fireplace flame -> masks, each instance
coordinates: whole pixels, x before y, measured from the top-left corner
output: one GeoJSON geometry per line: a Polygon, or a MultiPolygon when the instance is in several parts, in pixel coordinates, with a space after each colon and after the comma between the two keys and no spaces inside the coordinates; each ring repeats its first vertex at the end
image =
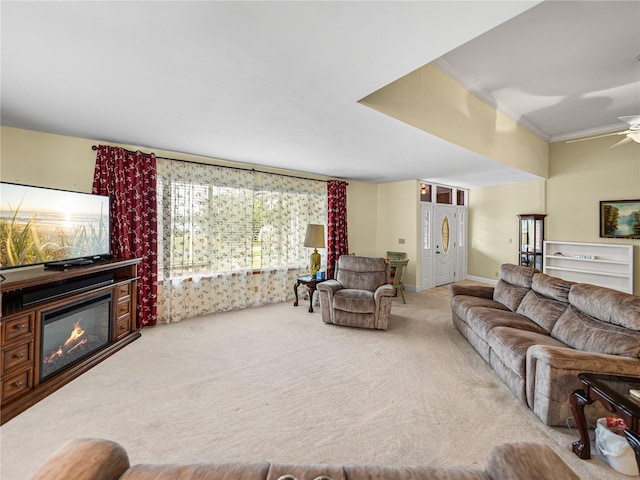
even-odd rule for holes
{"type": "Polygon", "coordinates": [[[74,324],[74,328],[69,337],[65,342],[63,345],[63,347],[68,345],[72,343],[80,337],[85,333],[83,329],[80,327],[79,322],[75,322],[74,324]]]}
{"type": "Polygon", "coordinates": [[[85,338],[79,341],[78,340],[85,332],[80,325],[79,322],[75,322],[74,327],[70,335],[66,341],[55,350],[51,351],[50,355],[44,358],[43,361],[46,363],[52,363],[56,357],[60,356],[61,357],[87,342],[87,339],[85,338]]]}

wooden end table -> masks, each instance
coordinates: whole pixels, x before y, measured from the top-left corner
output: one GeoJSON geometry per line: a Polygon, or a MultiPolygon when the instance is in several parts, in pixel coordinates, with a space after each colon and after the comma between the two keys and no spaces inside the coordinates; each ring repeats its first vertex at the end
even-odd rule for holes
{"type": "Polygon", "coordinates": [[[580,434],[580,440],[573,442],[572,447],[574,453],[582,459],[590,459],[590,444],[587,423],[584,413],[584,407],[598,401],[610,412],[614,413],[625,421],[627,428],[624,432],[629,443],[635,452],[636,460],[640,468],[640,401],[630,396],[629,389],[640,389],[640,378],[634,377],[587,373],[577,375],[585,386],[584,390],[575,390],[570,397],[571,409],[580,434]]]}
{"type": "Polygon", "coordinates": [[[317,280],[315,276],[309,275],[298,277],[298,278],[294,288],[295,299],[294,306],[298,306],[298,295],[297,290],[300,284],[304,284],[308,288],[310,304],[308,312],[313,313],[313,295],[316,289],[317,284],[327,280],[317,280]]]}

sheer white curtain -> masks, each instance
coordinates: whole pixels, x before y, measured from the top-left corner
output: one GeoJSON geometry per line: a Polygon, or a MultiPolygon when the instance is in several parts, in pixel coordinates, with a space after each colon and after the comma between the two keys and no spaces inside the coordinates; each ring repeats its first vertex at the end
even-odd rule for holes
{"type": "Polygon", "coordinates": [[[308,272],[310,250],[302,246],[308,223],[326,224],[327,208],[327,198],[326,183],[310,180],[263,173],[258,173],[256,180],[256,204],[259,208],[262,221],[261,251],[259,276],[253,280],[257,282],[260,295],[257,301],[261,303],[269,303],[291,299],[293,295],[293,287],[298,276],[308,272]]]}
{"type": "Polygon", "coordinates": [[[157,159],[159,229],[158,302],[158,320],[167,323],[203,314],[292,299],[294,285],[298,276],[308,271],[308,259],[311,252],[303,246],[307,223],[326,223],[327,202],[326,183],[266,173],[163,159],[157,159]]]}
{"type": "Polygon", "coordinates": [[[158,320],[167,323],[203,314],[245,307],[252,302],[252,223],[253,201],[253,172],[157,158],[158,184],[158,211],[162,213],[159,221],[158,320]]]}

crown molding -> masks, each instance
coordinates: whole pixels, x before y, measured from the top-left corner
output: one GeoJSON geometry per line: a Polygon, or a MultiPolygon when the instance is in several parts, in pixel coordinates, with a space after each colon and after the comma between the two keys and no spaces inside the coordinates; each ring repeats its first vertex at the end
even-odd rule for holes
{"type": "Polygon", "coordinates": [[[443,57],[440,57],[431,63],[451,77],[468,91],[493,108],[542,138],[549,143],[552,138],[535,124],[527,119],[525,115],[510,108],[497,96],[492,92],[484,88],[476,79],[461,71],[443,57]]]}

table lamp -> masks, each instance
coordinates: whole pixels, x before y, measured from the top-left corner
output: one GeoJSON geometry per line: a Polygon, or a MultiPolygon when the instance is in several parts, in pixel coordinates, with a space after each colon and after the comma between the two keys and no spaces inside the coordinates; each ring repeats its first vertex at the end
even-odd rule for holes
{"type": "Polygon", "coordinates": [[[305,247],[315,248],[310,257],[310,273],[315,276],[317,272],[321,267],[321,255],[318,253],[317,248],[325,248],[324,225],[320,224],[308,224],[307,227],[304,243],[305,247]]]}

